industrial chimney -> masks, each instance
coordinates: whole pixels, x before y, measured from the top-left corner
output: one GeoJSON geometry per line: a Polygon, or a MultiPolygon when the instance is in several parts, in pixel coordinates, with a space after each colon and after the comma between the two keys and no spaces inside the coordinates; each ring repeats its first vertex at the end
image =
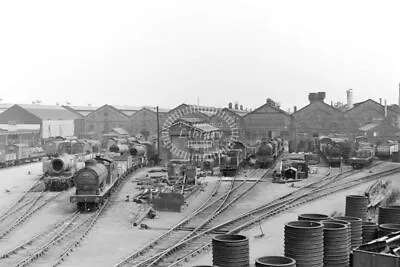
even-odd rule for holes
{"type": "Polygon", "coordinates": [[[232,102],[229,102],[228,107],[230,109],[232,109],[232,102]]]}
{"type": "MultiPolygon", "coordinates": [[[[398,106],[398,110],[400,110],[400,82],[399,84],[399,93],[398,106]]],[[[398,123],[399,124],[397,124],[400,129],[400,115],[398,115],[397,119],[398,123]]]]}
{"type": "Polygon", "coordinates": [[[348,109],[352,109],[353,107],[353,90],[351,89],[349,89],[345,92],[347,92],[347,107],[348,109]]]}
{"type": "Polygon", "coordinates": [[[398,103],[400,109],[400,82],[399,84],[399,96],[398,103]]]}
{"type": "Polygon", "coordinates": [[[387,118],[388,109],[387,106],[387,101],[385,98],[384,102],[385,106],[384,104],[384,117],[387,118]]]}

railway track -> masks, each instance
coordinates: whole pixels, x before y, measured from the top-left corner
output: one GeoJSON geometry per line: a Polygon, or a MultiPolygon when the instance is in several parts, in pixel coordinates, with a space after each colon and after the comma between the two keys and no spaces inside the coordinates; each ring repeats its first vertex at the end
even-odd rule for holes
{"type": "Polygon", "coordinates": [[[44,192],[46,191],[37,192],[27,191],[17,202],[0,217],[0,241],[6,237],[25,222],[31,217],[65,192],[44,192]]]}
{"type": "Polygon", "coordinates": [[[227,191],[214,194],[197,210],[185,219],[176,225],[170,228],[168,231],[146,245],[120,262],[116,266],[120,267],[125,266],[147,266],[152,262],[154,258],[159,256],[172,245],[188,239],[200,232],[204,230],[213,219],[228,208],[241,197],[247,193],[259,182],[260,182],[267,172],[266,170],[251,170],[251,172],[246,174],[247,178],[254,178],[255,175],[258,179],[250,183],[246,177],[241,181],[232,180],[232,181],[227,191]]]}
{"type": "Polygon", "coordinates": [[[294,207],[317,199],[339,191],[347,189],[378,178],[390,175],[395,173],[400,172],[400,168],[393,169],[376,173],[360,178],[351,181],[347,181],[343,178],[339,179],[341,175],[348,178],[349,173],[345,174],[339,174],[331,176],[327,179],[323,179],[323,181],[310,183],[299,189],[267,204],[248,212],[242,214],[233,219],[220,224],[199,233],[185,240],[170,247],[162,253],[153,257],[153,260],[146,266],[178,266],[189,259],[207,248],[211,245],[212,238],[215,234],[222,233],[230,234],[238,232],[250,226],[263,220],[276,215],[294,207]]]}

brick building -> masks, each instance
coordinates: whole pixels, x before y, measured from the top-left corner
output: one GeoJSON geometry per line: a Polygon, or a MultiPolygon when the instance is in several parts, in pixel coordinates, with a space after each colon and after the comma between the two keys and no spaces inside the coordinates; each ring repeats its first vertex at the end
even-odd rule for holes
{"type": "Polygon", "coordinates": [[[248,113],[242,118],[241,128],[242,137],[240,138],[249,144],[253,144],[262,139],[263,138],[272,138],[280,136],[286,139],[290,139],[291,119],[291,115],[281,109],[275,102],[268,98],[266,103],[254,110],[248,113]]]}
{"type": "Polygon", "coordinates": [[[324,102],[325,97],[325,93],[322,92],[318,93],[311,93],[309,96],[309,104],[301,109],[293,113],[292,124],[291,144],[290,145],[291,150],[303,151],[307,151],[311,149],[310,147],[314,137],[323,135],[344,133],[346,130],[346,119],[343,112],[329,105],[324,102]]]}

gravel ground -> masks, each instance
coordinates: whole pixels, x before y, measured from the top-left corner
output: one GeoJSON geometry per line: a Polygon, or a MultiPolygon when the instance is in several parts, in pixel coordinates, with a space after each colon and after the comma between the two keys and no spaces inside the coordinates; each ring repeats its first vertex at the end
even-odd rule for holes
{"type": "MultiPolygon", "coordinates": [[[[181,213],[165,212],[156,212],[156,218],[152,220],[147,218],[143,221],[151,228],[146,230],[141,229],[132,225],[134,214],[140,209],[139,205],[133,202],[125,202],[125,195],[137,192],[136,184],[128,181],[122,189],[114,202],[100,218],[94,227],[84,240],[79,248],[66,260],[62,266],[72,266],[76,267],[93,266],[99,267],[104,266],[114,266],[126,257],[163,233],[170,227],[176,224],[202,204],[210,195],[214,187],[217,179],[208,179],[208,185],[203,192],[199,191],[192,196],[189,200],[189,205],[183,209],[181,213]]],[[[134,175],[145,175],[145,171],[141,170],[140,172],[134,175]]]]}
{"type": "MultiPolygon", "coordinates": [[[[250,263],[254,265],[255,259],[260,257],[273,255],[280,256],[284,254],[284,224],[288,222],[297,220],[297,215],[304,213],[319,213],[331,215],[334,211],[344,213],[345,207],[345,196],[352,194],[363,194],[368,187],[376,181],[374,181],[343,191],[334,194],[295,208],[287,211],[279,215],[266,220],[261,224],[261,228],[257,225],[250,229],[241,232],[240,234],[247,236],[249,238],[250,250],[250,263]],[[262,230],[265,236],[258,238],[262,230]]],[[[192,261],[181,265],[185,267],[199,265],[212,265],[212,252],[209,250],[190,260],[192,261]]],[[[271,184],[267,190],[271,192],[282,192],[286,191],[288,185],[282,184],[271,184]]],[[[394,186],[400,187],[399,173],[382,179],[383,181],[390,180],[394,186]]],[[[385,163],[373,169],[382,170],[390,168],[394,166],[400,166],[398,163],[385,163]]],[[[254,199],[259,202],[266,197],[262,194],[252,194],[254,199]]],[[[364,175],[370,171],[365,171],[360,176],[364,175]]]]}
{"type": "Polygon", "coordinates": [[[19,166],[15,166],[7,168],[0,169],[0,214],[3,214],[8,208],[11,205],[20,197],[22,193],[32,187],[42,174],[42,162],[37,162],[19,166]],[[30,172],[30,174],[27,173],[30,172]]]}
{"type": "MultiPolygon", "coordinates": [[[[137,193],[136,184],[132,182],[134,178],[146,175],[148,169],[143,169],[136,172],[125,184],[119,193],[112,197],[112,202],[80,245],[61,266],[113,266],[128,255],[139,249],[151,240],[162,234],[167,229],[180,221],[203,203],[210,195],[218,178],[209,177],[202,180],[209,182],[204,191],[199,191],[193,195],[181,213],[165,212],[156,212],[156,218],[152,220],[145,218],[144,222],[151,228],[146,230],[133,227],[132,223],[137,213],[144,209],[137,203],[125,201],[126,195],[133,195],[137,193]]],[[[361,193],[372,183],[368,183],[358,187],[336,194],[289,211],[283,214],[263,222],[261,226],[265,234],[263,238],[255,238],[260,232],[261,227],[257,226],[241,233],[250,237],[250,255],[252,264],[257,257],[268,255],[283,255],[283,231],[284,223],[296,219],[299,213],[316,212],[329,214],[335,211],[343,212],[345,195],[361,193]]],[[[73,188],[51,203],[14,232],[8,238],[0,242],[1,252],[5,251],[16,244],[43,230],[49,225],[69,214],[75,210],[75,205],[69,203],[69,195],[73,193],[73,188]]],[[[313,174],[305,181],[294,184],[274,184],[268,179],[256,187],[247,197],[230,208],[228,214],[224,216],[223,221],[240,213],[261,205],[290,192],[302,185],[321,178],[329,172],[327,167],[318,167],[318,174],[313,174]]],[[[41,162],[8,169],[0,170],[0,212],[5,211],[9,204],[17,199],[23,191],[31,187],[41,174],[41,162]],[[7,193],[6,189],[12,191],[7,193]],[[28,175],[28,171],[32,172],[28,175]]],[[[206,252],[190,260],[185,266],[193,266],[197,264],[210,264],[212,261],[210,252],[206,252]]],[[[393,163],[386,163],[375,168],[384,169],[397,165],[393,163]]],[[[229,182],[222,182],[222,188],[229,186],[229,182]]],[[[400,186],[400,181],[396,181],[395,176],[391,180],[400,186]]]]}

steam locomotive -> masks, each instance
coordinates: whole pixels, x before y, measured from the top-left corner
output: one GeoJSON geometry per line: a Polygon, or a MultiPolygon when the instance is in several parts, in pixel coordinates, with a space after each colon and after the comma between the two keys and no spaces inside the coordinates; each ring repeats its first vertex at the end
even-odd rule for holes
{"type": "Polygon", "coordinates": [[[343,161],[348,161],[350,157],[351,151],[351,142],[347,138],[333,137],[332,138],[328,137],[321,137],[316,139],[317,145],[321,154],[325,158],[328,163],[330,167],[340,167],[343,161]]]}
{"type": "Polygon", "coordinates": [[[256,163],[256,167],[263,168],[267,168],[271,167],[276,158],[277,158],[284,149],[284,145],[282,140],[281,138],[278,138],[274,139],[263,139],[259,145],[256,149],[255,153],[256,163]]]}
{"type": "Polygon", "coordinates": [[[45,190],[54,191],[61,191],[66,190],[74,186],[73,177],[76,172],[81,169],[85,166],[84,161],[73,155],[65,154],[64,155],[53,158],[51,160],[42,162],[48,167],[44,167],[46,170],[44,178],[45,190]]]}
{"type": "Polygon", "coordinates": [[[243,143],[239,142],[235,142],[232,146],[226,153],[221,156],[220,161],[220,171],[223,176],[235,176],[239,170],[243,165],[247,157],[247,151],[246,147],[243,143]]]}
{"type": "Polygon", "coordinates": [[[105,201],[112,191],[121,181],[124,178],[134,170],[142,167],[147,164],[147,157],[151,155],[152,152],[147,150],[146,144],[138,144],[129,146],[125,144],[115,144],[109,147],[110,152],[106,153],[102,156],[98,155],[93,159],[85,162],[85,166],[76,173],[74,177],[74,183],[76,188],[75,195],[70,197],[70,202],[77,203],[78,209],[83,211],[96,209],[105,201]]]}

